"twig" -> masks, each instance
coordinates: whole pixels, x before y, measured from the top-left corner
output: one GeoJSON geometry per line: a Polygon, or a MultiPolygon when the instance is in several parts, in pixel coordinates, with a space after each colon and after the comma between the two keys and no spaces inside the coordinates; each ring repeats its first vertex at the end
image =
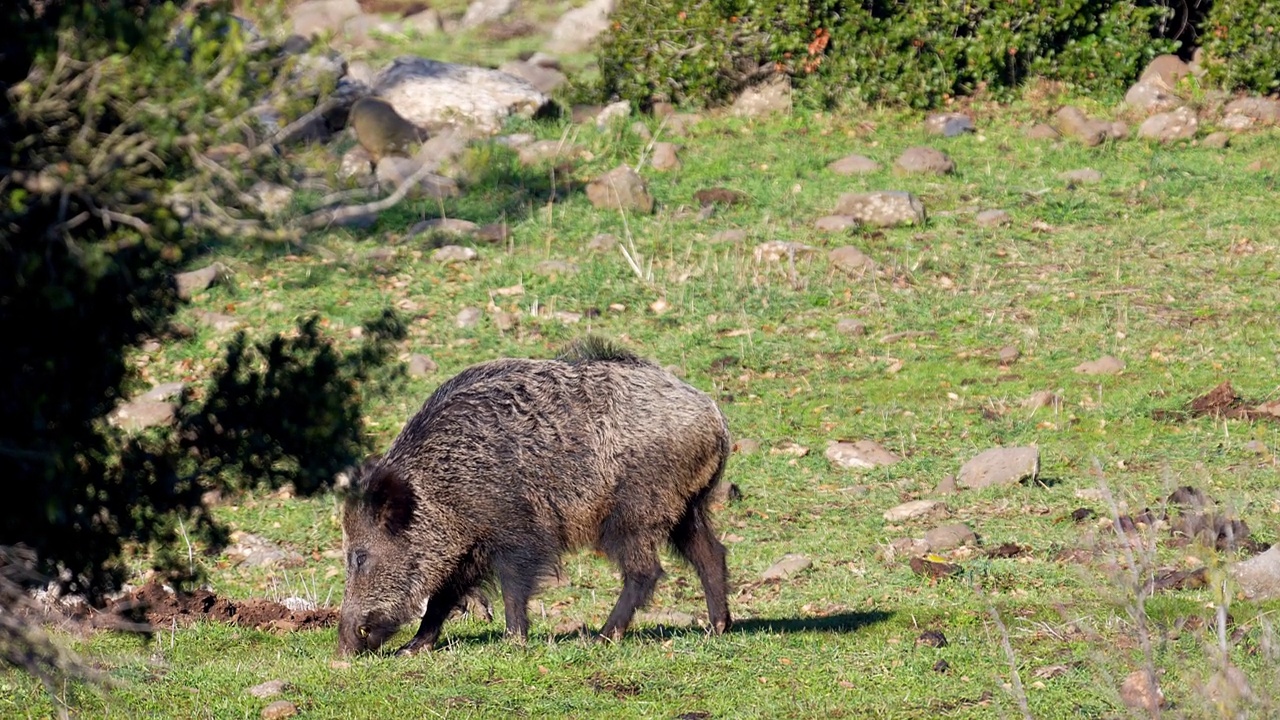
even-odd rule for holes
{"type": "Polygon", "coordinates": [[[411,175],[400,183],[390,195],[379,200],[361,205],[316,211],[302,218],[297,222],[297,226],[304,230],[314,230],[364,215],[381,212],[398,204],[412,188],[428,176],[433,174],[430,166],[424,164],[411,175]]]}
{"type": "Polygon", "coordinates": [[[330,96],[318,104],[313,109],[270,136],[250,151],[249,155],[254,156],[270,154],[274,151],[274,146],[285,143],[292,139],[299,134],[312,122],[340,105],[346,101],[330,96]]]}

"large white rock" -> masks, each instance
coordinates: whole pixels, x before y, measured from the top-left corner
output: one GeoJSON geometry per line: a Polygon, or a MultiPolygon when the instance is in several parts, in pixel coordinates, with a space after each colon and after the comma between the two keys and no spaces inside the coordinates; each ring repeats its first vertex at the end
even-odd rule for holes
{"type": "Polygon", "coordinates": [[[585,5],[565,13],[553,29],[547,45],[549,52],[567,54],[588,50],[596,38],[608,28],[608,18],[615,8],[616,0],[590,0],[585,5]]]}
{"type": "Polygon", "coordinates": [[[438,61],[415,56],[400,56],[375,76],[373,93],[390,103],[401,116],[421,127],[436,127],[443,124],[464,125],[491,135],[498,132],[507,117],[516,114],[531,116],[549,102],[549,98],[526,80],[501,71],[438,61]]]}

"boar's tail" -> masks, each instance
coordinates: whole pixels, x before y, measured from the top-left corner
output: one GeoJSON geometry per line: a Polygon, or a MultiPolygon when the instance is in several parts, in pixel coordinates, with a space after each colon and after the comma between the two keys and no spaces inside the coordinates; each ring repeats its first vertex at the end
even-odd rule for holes
{"type": "Polygon", "coordinates": [[[603,338],[589,335],[571,342],[557,357],[558,360],[572,364],[593,362],[642,363],[647,362],[637,355],[615,343],[603,338]]]}

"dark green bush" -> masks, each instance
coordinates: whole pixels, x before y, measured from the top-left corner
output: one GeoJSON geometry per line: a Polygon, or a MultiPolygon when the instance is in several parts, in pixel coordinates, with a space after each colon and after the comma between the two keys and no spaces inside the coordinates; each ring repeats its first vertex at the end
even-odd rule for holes
{"type": "Polygon", "coordinates": [[[1214,0],[1201,31],[1209,80],[1232,90],[1246,90],[1266,94],[1280,90],[1280,4],[1267,0],[1214,0]]]}
{"type": "Polygon", "coordinates": [[[1062,3],[1043,3],[1032,0],[968,0],[880,2],[757,0],[703,0],[690,4],[647,0],[623,3],[602,43],[600,93],[646,104],[657,98],[705,106],[723,102],[751,83],[778,71],[790,75],[802,99],[821,105],[846,98],[932,108],[948,97],[984,89],[1000,97],[1033,75],[1072,82],[1085,91],[1118,90],[1134,79],[1148,59],[1177,47],[1174,41],[1154,38],[1156,25],[1168,10],[1124,0],[1072,0],[1062,3]]]}

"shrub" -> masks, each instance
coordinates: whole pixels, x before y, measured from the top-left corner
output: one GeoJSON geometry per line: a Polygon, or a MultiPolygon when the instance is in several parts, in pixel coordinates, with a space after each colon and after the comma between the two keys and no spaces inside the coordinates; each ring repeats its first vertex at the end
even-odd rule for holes
{"type": "Polygon", "coordinates": [[[1223,85],[1230,90],[1246,90],[1264,94],[1272,93],[1280,89],[1280,5],[1266,0],[1215,0],[1207,15],[1201,30],[1209,81],[1223,85]]]}

